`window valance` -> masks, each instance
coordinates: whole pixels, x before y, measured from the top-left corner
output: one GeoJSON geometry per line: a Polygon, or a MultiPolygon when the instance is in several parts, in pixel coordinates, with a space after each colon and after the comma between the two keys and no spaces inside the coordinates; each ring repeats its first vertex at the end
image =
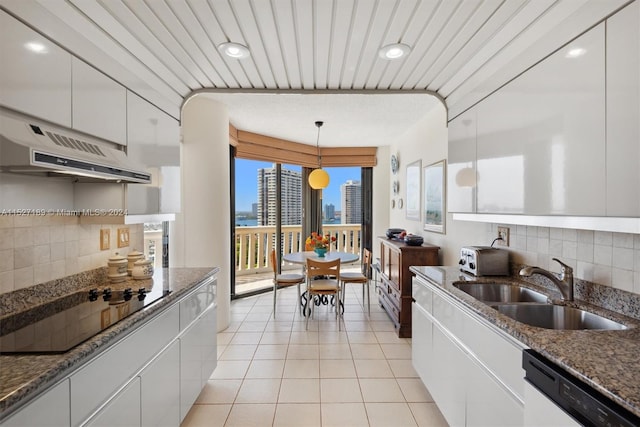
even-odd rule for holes
{"type": "MultiPolygon", "coordinates": [[[[236,147],[236,157],[247,159],[299,165],[305,167],[314,168],[318,166],[317,153],[316,147],[309,145],[239,130],[230,125],[229,130],[230,143],[236,147]]],[[[377,147],[320,147],[323,167],[371,167],[376,166],[377,147]]]]}

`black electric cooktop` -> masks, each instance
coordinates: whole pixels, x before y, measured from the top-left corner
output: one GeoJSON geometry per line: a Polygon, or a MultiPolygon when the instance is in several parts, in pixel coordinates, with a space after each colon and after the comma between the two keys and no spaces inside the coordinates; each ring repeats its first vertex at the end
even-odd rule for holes
{"type": "Polygon", "coordinates": [[[0,319],[0,354],[35,353],[64,353],[130,315],[150,305],[169,294],[170,291],[155,287],[159,289],[131,288],[116,290],[108,288],[81,291],[53,301],[45,305],[34,308],[28,311],[5,317],[0,319]]]}

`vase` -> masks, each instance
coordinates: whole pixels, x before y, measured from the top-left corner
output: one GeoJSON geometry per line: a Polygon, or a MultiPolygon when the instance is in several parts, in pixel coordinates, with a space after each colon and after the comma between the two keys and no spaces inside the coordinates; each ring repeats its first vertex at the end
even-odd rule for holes
{"type": "Polygon", "coordinates": [[[327,253],[327,248],[315,248],[314,251],[318,256],[319,257],[325,257],[326,251],[327,253]]]}

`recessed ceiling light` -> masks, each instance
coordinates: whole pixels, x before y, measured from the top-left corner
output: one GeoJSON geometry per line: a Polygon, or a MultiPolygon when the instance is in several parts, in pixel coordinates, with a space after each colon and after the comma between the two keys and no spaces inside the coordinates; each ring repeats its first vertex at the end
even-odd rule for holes
{"type": "Polygon", "coordinates": [[[384,59],[391,60],[398,59],[408,54],[411,49],[408,45],[400,43],[390,44],[383,47],[379,50],[379,56],[384,59]]]}
{"type": "Polygon", "coordinates": [[[47,53],[47,48],[44,44],[37,42],[27,42],[26,44],[25,42],[25,47],[33,52],[38,53],[47,53]]]}
{"type": "Polygon", "coordinates": [[[250,52],[247,47],[238,43],[229,42],[218,45],[218,49],[223,53],[228,56],[232,58],[239,59],[245,58],[250,56],[250,52]]]}
{"type": "Polygon", "coordinates": [[[572,48],[567,52],[565,56],[568,58],[575,58],[584,55],[587,51],[586,49],[582,48],[572,48]]]}

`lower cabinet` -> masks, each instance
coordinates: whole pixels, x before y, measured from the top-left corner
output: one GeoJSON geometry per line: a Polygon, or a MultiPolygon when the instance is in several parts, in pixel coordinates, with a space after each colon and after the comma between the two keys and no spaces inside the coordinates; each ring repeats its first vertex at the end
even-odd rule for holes
{"type": "Polygon", "coordinates": [[[118,393],[89,421],[84,425],[92,427],[132,427],[141,425],[140,408],[141,403],[140,382],[140,377],[135,377],[125,388],[118,393]]]}
{"type": "Polygon", "coordinates": [[[525,399],[526,403],[524,417],[524,426],[529,427],[576,427],[581,425],[568,415],[547,397],[530,384],[525,381],[524,388],[525,399]]]}
{"type": "Polygon", "coordinates": [[[513,367],[521,365],[521,347],[495,332],[487,325],[482,324],[441,290],[437,290],[420,278],[414,278],[414,296],[416,301],[412,308],[412,320],[414,324],[412,342],[412,358],[414,367],[450,426],[522,426],[524,415],[522,388],[524,373],[521,369],[513,376],[513,367]],[[495,360],[501,361],[496,365],[495,360]]]}
{"type": "Polygon", "coordinates": [[[203,314],[179,337],[181,362],[180,367],[180,422],[184,419],[217,365],[216,316],[216,310],[214,306],[203,314]]]}
{"type": "Polygon", "coordinates": [[[431,384],[426,385],[442,413],[451,427],[465,426],[467,417],[466,410],[466,390],[467,384],[465,376],[468,370],[468,360],[465,353],[438,327],[433,324],[433,364],[430,368],[434,371],[431,384]]]}
{"type": "Polygon", "coordinates": [[[13,415],[2,423],[3,427],[31,427],[35,425],[42,426],[70,426],[70,407],[69,379],[66,379],[55,385],[42,395],[32,402],[24,409],[13,415]]]}
{"type": "Polygon", "coordinates": [[[151,362],[141,373],[141,426],[177,426],[180,422],[180,350],[179,341],[175,340],[170,346],[163,351],[161,355],[151,362]]]}
{"type": "Polygon", "coordinates": [[[99,355],[87,362],[72,374],[46,391],[0,424],[4,427],[30,426],[109,426],[179,426],[217,365],[217,338],[215,292],[216,278],[209,278],[183,299],[170,306],[99,355]],[[180,304],[185,301],[196,302],[195,306],[188,309],[192,304],[180,304]]]}

